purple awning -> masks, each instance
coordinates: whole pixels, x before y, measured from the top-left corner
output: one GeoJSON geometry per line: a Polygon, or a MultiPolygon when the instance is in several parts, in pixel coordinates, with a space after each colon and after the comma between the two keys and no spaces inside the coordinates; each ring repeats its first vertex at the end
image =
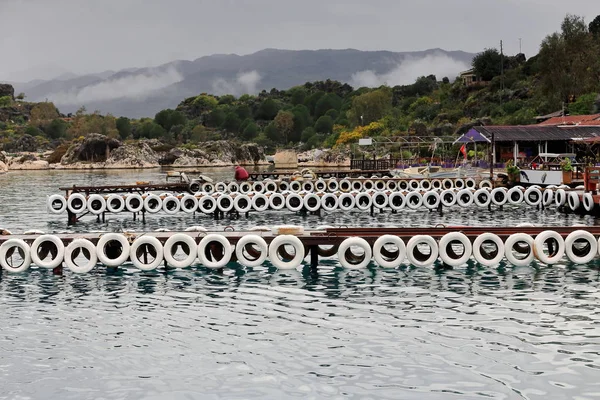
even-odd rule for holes
{"type": "Polygon", "coordinates": [[[483,135],[476,130],[472,128],[468,131],[468,132],[459,137],[454,143],[462,143],[483,142],[491,142],[488,138],[483,135]]]}

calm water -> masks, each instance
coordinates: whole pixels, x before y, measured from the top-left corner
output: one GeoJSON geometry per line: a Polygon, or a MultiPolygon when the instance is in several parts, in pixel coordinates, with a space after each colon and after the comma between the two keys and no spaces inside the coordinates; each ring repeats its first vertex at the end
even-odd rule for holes
{"type": "MultiPolygon", "coordinates": [[[[113,274],[98,270],[82,276],[65,271],[63,277],[35,269],[23,274],[0,274],[0,399],[48,399],[343,398],[347,397],[404,399],[471,398],[587,399],[600,398],[600,310],[600,271],[597,265],[575,266],[571,265],[486,268],[476,266],[444,271],[409,267],[387,270],[373,267],[362,271],[343,270],[334,259],[322,261],[318,271],[278,271],[268,265],[256,269],[231,266],[220,273],[201,268],[181,271],[143,273],[128,266],[113,274]]],[[[50,216],[45,209],[46,195],[58,192],[58,186],[76,184],[129,183],[138,180],[164,180],[158,171],[138,173],[122,172],[49,172],[13,173],[0,176],[0,226],[19,232],[33,228],[48,231],[177,228],[200,225],[219,230],[232,223],[236,228],[278,223],[292,223],[312,227],[323,224],[361,226],[431,226],[437,224],[506,225],[525,221],[549,225],[595,223],[590,217],[556,215],[553,209],[541,212],[527,207],[492,213],[485,210],[452,210],[442,217],[423,210],[401,214],[333,213],[322,218],[294,216],[287,212],[265,213],[236,221],[214,221],[207,217],[149,217],[145,227],[125,214],[101,224],[90,218],[72,228],[66,227],[66,216],[50,216]]],[[[231,169],[215,171],[213,175],[227,178],[231,169]]]]}

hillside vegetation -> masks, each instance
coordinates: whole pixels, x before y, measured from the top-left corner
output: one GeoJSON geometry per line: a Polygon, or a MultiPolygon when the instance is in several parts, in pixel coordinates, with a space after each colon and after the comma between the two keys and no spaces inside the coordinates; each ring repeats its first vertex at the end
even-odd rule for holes
{"type": "Polygon", "coordinates": [[[373,88],[353,88],[347,84],[331,80],[312,82],[286,90],[263,91],[257,95],[217,96],[206,93],[184,99],[176,108],[161,111],[153,118],[131,119],[87,112],[84,108],[69,117],[62,116],[52,103],[28,103],[22,98],[0,97],[0,127],[3,148],[7,151],[27,151],[33,148],[55,148],[91,133],[99,133],[124,140],[158,139],[167,146],[202,147],[203,142],[220,139],[255,142],[271,150],[280,147],[295,147],[301,149],[341,146],[355,142],[362,137],[388,137],[395,142],[397,137],[426,136],[437,137],[458,135],[475,124],[532,124],[535,116],[560,110],[564,106],[570,114],[585,114],[598,111],[600,86],[600,15],[587,26],[582,17],[567,15],[558,32],[545,37],[538,55],[527,59],[525,55],[501,56],[497,49],[485,49],[472,60],[475,72],[483,81],[473,85],[466,85],[459,79],[450,82],[450,77],[422,76],[411,85],[373,88]]]}

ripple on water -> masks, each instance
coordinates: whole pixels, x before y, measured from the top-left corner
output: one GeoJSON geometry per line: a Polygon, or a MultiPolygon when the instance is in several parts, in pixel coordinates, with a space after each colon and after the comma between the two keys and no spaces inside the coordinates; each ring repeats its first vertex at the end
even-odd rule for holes
{"type": "MultiPolygon", "coordinates": [[[[232,265],[221,273],[202,268],[165,272],[140,272],[130,266],[111,273],[98,269],[89,274],[56,276],[49,271],[34,269],[22,274],[0,275],[0,375],[2,383],[0,398],[120,399],[258,398],[339,398],[352,395],[368,398],[412,399],[433,398],[594,398],[600,391],[597,379],[600,362],[599,314],[596,308],[600,297],[597,265],[575,266],[565,261],[564,265],[490,269],[472,265],[454,270],[433,270],[403,266],[397,269],[343,270],[335,260],[322,260],[319,270],[279,271],[268,265],[246,269],[232,265]]],[[[186,216],[149,218],[146,226],[125,216],[111,217],[105,224],[89,220],[69,228],[64,217],[52,217],[45,212],[45,196],[55,192],[58,186],[76,184],[128,183],[135,180],[163,180],[156,171],[132,172],[47,172],[1,175],[0,190],[3,194],[0,225],[18,232],[27,229],[62,231],[180,228],[198,224],[220,230],[231,222],[186,216]]],[[[558,215],[552,210],[539,211],[529,208],[507,209],[504,213],[454,209],[444,215],[422,211],[399,214],[331,213],[321,219],[268,211],[234,223],[237,229],[258,225],[288,223],[316,226],[326,224],[360,226],[429,226],[437,224],[501,225],[527,221],[549,225],[596,222],[588,217],[558,215]]]]}

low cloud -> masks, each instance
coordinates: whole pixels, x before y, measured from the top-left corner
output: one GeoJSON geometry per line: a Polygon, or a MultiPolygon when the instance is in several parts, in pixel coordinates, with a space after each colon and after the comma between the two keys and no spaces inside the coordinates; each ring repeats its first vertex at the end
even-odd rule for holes
{"type": "Polygon", "coordinates": [[[355,87],[377,87],[383,85],[393,86],[400,85],[406,85],[414,83],[418,77],[434,74],[440,81],[443,77],[447,77],[452,80],[462,71],[469,69],[470,65],[458,60],[452,58],[447,55],[439,53],[425,56],[420,58],[410,57],[405,59],[388,72],[383,74],[377,74],[370,70],[357,72],[352,75],[351,84],[355,87]]]}
{"type": "Polygon", "coordinates": [[[107,101],[120,98],[130,98],[143,99],[153,92],[161,89],[183,80],[183,77],[173,66],[165,70],[151,70],[147,72],[125,76],[120,78],[110,79],[98,83],[75,89],[47,95],[56,105],[76,105],[85,104],[89,102],[103,101],[107,101]]]}
{"type": "Polygon", "coordinates": [[[232,94],[238,96],[244,94],[254,94],[258,92],[257,86],[261,79],[260,74],[255,70],[252,71],[238,74],[234,81],[228,80],[221,78],[217,79],[212,85],[212,89],[213,94],[218,95],[232,94]]]}

